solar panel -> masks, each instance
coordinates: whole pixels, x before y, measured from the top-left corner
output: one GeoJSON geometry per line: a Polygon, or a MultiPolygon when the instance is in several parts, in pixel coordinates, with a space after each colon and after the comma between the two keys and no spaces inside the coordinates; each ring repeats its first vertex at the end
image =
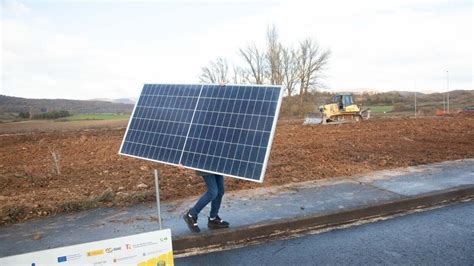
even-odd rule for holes
{"type": "Polygon", "coordinates": [[[206,85],[196,85],[146,84],[135,107],[120,149],[120,154],[174,165],[182,165],[187,168],[253,181],[262,182],[264,176],[282,97],[282,90],[280,86],[206,85]]]}

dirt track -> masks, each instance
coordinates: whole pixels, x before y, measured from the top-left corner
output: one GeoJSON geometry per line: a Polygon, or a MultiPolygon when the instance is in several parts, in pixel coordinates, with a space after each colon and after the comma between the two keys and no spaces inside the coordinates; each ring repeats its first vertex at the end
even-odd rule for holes
{"type": "MultiPolygon", "coordinates": [[[[152,168],[161,169],[161,192],[162,200],[176,199],[199,194],[205,190],[200,177],[195,177],[193,171],[180,171],[176,168],[130,158],[118,156],[117,154],[125,129],[103,128],[104,129],[62,131],[0,136],[0,226],[37,217],[101,206],[129,204],[154,199],[152,168]],[[60,175],[55,173],[51,150],[60,155],[60,175]],[[146,184],[146,188],[139,188],[138,184],[146,184]]],[[[446,117],[439,118],[374,120],[356,124],[321,126],[302,126],[300,121],[281,121],[278,126],[265,179],[263,184],[226,178],[226,190],[233,190],[274,185],[348,175],[383,169],[409,166],[433,162],[474,157],[474,117],[462,118],[446,117]]]]}

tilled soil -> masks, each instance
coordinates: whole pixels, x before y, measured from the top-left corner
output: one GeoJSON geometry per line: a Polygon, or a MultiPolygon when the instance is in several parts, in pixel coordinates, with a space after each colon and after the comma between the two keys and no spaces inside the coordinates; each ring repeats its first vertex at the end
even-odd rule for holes
{"type": "MultiPolygon", "coordinates": [[[[171,200],[201,194],[205,188],[201,177],[196,177],[192,171],[117,155],[124,134],[125,128],[101,128],[103,129],[72,130],[0,135],[0,226],[33,218],[103,206],[125,205],[154,200],[154,184],[153,169],[160,169],[161,200],[171,200]],[[55,164],[53,153],[57,159],[55,164]]],[[[412,119],[391,119],[366,121],[356,124],[317,126],[303,126],[301,121],[279,121],[265,177],[263,184],[229,178],[225,179],[227,191],[238,190],[358,174],[376,170],[410,166],[434,162],[474,157],[474,116],[412,119]]]]}

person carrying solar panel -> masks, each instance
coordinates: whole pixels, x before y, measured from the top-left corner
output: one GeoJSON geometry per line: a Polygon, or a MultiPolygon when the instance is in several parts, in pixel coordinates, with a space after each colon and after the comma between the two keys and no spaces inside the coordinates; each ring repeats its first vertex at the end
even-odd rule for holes
{"type": "MultiPolygon", "coordinates": [[[[207,187],[207,191],[202,195],[192,208],[187,211],[184,215],[183,218],[187,225],[191,231],[196,233],[201,232],[197,222],[198,218],[198,215],[205,206],[211,202],[211,209],[210,214],[208,218],[208,229],[216,229],[227,228],[229,227],[229,223],[221,219],[218,214],[221,204],[222,198],[224,194],[224,180],[222,175],[214,174],[200,171],[196,171],[196,175],[202,176],[207,187]]],[[[183,168],[182,166],[179,168],[183,168]]]]}

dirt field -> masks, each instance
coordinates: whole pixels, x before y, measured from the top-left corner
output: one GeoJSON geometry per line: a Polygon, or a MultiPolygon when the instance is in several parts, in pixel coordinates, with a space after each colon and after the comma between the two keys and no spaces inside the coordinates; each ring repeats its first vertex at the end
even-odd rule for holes
{"type": "Polygon", "coordinates": [[[114,128],[122,128],[127,126],[128,120],[89,120],[66,122],[59,122],[44,120],[29,120],[27,121],[11,123],[0,123],[0,135],[16,134],[25,133],[39,132],[60,131],[72,131],[93,129],[114,128]]]}
{"type": "MultiPolygon", "coordinates": [[[[38,217],[102,206],[114,206],[153,200],[154,196],[152,169],[157,168],[161,170],[161,200],[170,200],[200,194],[204,191],[203,181],[190,171],[125,157],[118,156],[117,153],[125,130],[123,120],[112,126],[82,126],[43,130],[41,126],[32,130],[17,124],[0,124],[0,224],[4,225],[38,217]],[[59,156],[60,174],[56,173],[52,152],[59,156]]],[[[234,190],[276,185],[355,174],[376,170],[409,166],[433,162],[474,157],[474,116],[460,118],[454,117],[374,120],[356,124],[317,126],[303,126],[300,121],[280,121],[276,134],[265,179],[263,184],[226,178],[226,190],[234,190]]]]}

